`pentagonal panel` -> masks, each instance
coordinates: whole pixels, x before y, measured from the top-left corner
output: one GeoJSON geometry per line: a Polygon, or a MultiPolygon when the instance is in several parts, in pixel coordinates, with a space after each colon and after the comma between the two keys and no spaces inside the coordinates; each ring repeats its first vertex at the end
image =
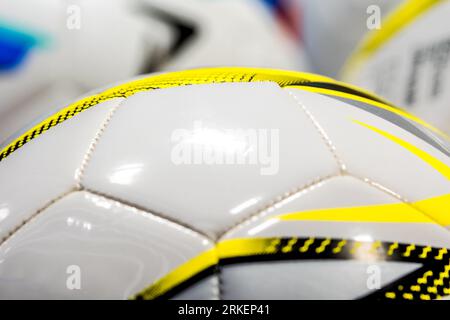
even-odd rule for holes
{"type": "Polygon", "coordinates": [[[109,124],[92,155],[83,182],[86,187],[132,202],[208,233],[219,233],[260,207],[264,206],[274,198],[320,177],[337,173],[337,165],[318,132],[296,101],[274,83],[225,84],[197,85],[139,93],[131,97],[119,108],[109,124]]]}

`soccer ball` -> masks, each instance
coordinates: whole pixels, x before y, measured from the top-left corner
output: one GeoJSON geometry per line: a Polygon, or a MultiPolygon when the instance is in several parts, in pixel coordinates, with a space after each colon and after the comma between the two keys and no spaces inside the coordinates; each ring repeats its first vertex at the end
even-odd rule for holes
{"type": "Polygon", "coordinates": [[[222,65],[247,66],[260,66],[293,69],[307,69],[306,61],[301,56],[302,51],[295,40],[290,38],[260,1],[236,0],[207,1],[195,0],[79,0],[67,2],[56,0],[41,0],[38,6],[31,6],[28,0],[17,0],[0,3],[0,127],[0,143],[20,128],[27,125],[40,115],[52,113],[59,106],[89,90],[135,76],[155,71],[222,65]]]}
{"type": "Polygon", "coordinates": [[[0,298],[214,299],[431,299],[450,295],[449,271],[450,226],[450,163],[448,142],[430,125],[357,88],[320,76],[295,72],[245,68],[212,68],[152,75],[101,91],[65,107],[1,147],[0,155],[0,298]]]}
{"type": "Polygon", "coordinates": [[[383,24],[381,29],[373,33],[369,34],[349,61],[344,71],[343,78],[375,92],[408,109],[413,113],[423,118],[448,134],[450,133],[450,93],[448,89],[450,84],[450,31],[448,18],[450,14],[450,1],[409,1],[396,10],[383,24]]]}
{"type": "Polygon", "coordinates": [[[303,17],[303,31],[306,50],[310,57],[312,66],[315,71],[331,76],[336,77],[348,57],[354,49],[360,40],[372,26],[373,20],[386,15],[403,0],[342,0],[338,1],[334,0],[289,0],[302,3],[303,17]],[[330,56],[330,52],[334,53],[330,56]]]}

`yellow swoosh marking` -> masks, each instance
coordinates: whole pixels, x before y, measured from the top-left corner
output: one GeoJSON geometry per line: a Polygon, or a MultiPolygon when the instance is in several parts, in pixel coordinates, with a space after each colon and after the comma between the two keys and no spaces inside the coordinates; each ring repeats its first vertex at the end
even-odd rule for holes
{"type": "Polygon", "coordinates": [[[413,206],[424,212],[428,214],[438,223],[443,226],[450,226],[450,194],[446,194],[441,196],[423,200],[412,203],[412,207],[413,206]]]}
{"type": "Polygon", "coordinates": [[[442,226],[450,226],[450,194],[445,195],[410,203],[404,203],[384,204],[374,205],[323,209],[288,213],[270,218],[282,221],[320,221],[343,222],[360,222],[383,223],[436,223],[442,226]],[[429,217],[416,210],[416,208],[427,213],[429,217]]]}
{"type": "MultiPolygon", "coordinates": [[[[446,194],[441,196],[431,198],[411,203],[398,203],[353,207],[324,209],[308,211],[288,213],[272,218],[284,221],[296,220],[307,221],[363,222],[398,223],[437,223],[442,226],[450,226],[450,194],[446,194]],[[428,213],[429,217],[423,214],[420,211],[428,213]]],[[[364,123],[355,120],[353,121],[367,128],[376,132],[403,147],[421,159],[440,173],[446,178],[450,180],[450,167],[441,161],[426,152],[403,140],[391,134],[364,123]]]]}
{"type": "Polygon", "coordinates": [[[188,262],[181,265],[152,285],[150,289],[145,291],[142,295],[142,299],[151,299],[162,294],[163,294],[172,288],[175,287],[187,279],[192,277],[202,271],[218,263],[217,251],[213,248],[204,252],[188,261],[188,262]]]}
{"type": "Polygon", "coordinates": [[[421,159],[440,173],[446,178],[450,181],[450,168],[449,166],[433,156],[410,143],[391,134],[387,132],[365,123],[355,120],[352,121],[371,130],[385,137],[406,149],[421,159]]]}
{"type": "Polygon", "coordinates": [[[336,208],[316,210],[289,213],[274,217],[274,219],[285,221],[299,220],[304,221],[323,221],[346,222],[370,222],[403,223],[434,223],[434,221],[422,214],[406,203],[396,203],[394,204],[389,204],[341,208],[336,208]]]}

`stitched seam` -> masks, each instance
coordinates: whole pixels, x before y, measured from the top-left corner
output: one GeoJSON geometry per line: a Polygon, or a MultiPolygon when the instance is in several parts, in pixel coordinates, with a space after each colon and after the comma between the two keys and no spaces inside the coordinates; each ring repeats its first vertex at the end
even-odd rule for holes
{"type": "Polygon", "coordinates": [[[139,211],[145,212],[166,221],[190,231],[202,237],[202,239],[207,239],[213,244],[216,242],[211,237],[211,236],[181,221],[179,221],[165,214],[128,201],[116,196],[110,195],[110,194],[94,190],[90,188],[83,187],[82,190],[101,197],[105,198],[109,200],[114,201],[128,207],[133,208],[139,211]]]}
{"type": "Polygon", "coordinates": [[[310,120],[316,129],[329,150],[336,161],[339,167],[340,173],[344,174],[347,170],[346,166],[338,154],[336,148],[334,144],[328,135],[325,130],[314,116],[298,98],[293,94],[289,91],[286,91],[291,98],[298,104],[303,111],[310,120]]]}
{"type": "Polygon", "coordinates": [[[60,200],[76,191],[77,193],[78,189],[75,187],[61,194],[55,198],[51,200],[42,207],[36,210],[33,214],[28,217],[24,219],[4,236],[0,240],[0,247],[8,240],[13,237],[13,236],[30,222],[32,221],[40,215],[40,213],[44,211],[60,200]]]}
{"type": "Polygon", "coordinates": [[[421,209],[416,207],[413,203],[406,198],[379,183],[376,182],[366,177],[361,177],[351,174],[348,175],[359,180],[385,193],[399,200],[403,203],[404,203],[416,211],[422,214],[431,220],[438,226],[444,229],[445,231],[450,232],[445,226],[443,226],[439,223],[431,216],[426,212],[421,209]]]}
{"type": "Polygon", "coordinates": [[[166,215],[159,214],[136,205],[129,202],[121,201],[123,200],[90,189],[73,187],[73,188],[54,198],[42,207],[35,211],[32,215],[25,219],[15,227],[5,236],[0,239],[0,247],[18,232],[26,225],[31,222],[41,214],[44,211],[62,199],[76,192],[86,192],[92,195],[103,198],[114,203],[119,206],[133,209],[141,213],[153,216],[157,220],[165,224],[170,225],[185,233],[202,240],[207,240],[211,242],[211,245],[215,243],[210,237],[182,223],[179,223],[170,218],[166,218],[166,215]]]}
{"type": "Polygon", "coordinates": [[[112,107],[107,116],[101,124],[90,144],[82,160],[80,167],[76,170],[75,177],[76,184],[77,188],[82,189],[82,180],[87,167],[91,159],[93,153],[97,145],[105,131],[107,127],[111,121],[116,111],[126,100],[124,97],[118,104],[112,107]]]}
{"type": "Polygon", "coordinates": [[[273,199],[263,207],[259,209],[255,212],[245,217],[221,233],[217,238],[217,241],[225,237],[230,233],[235,231],[265,216],[272,211],[282,205],[288,200],[292,197],[294,197],[304,193],[321,184],[326,181],[330,180],[334,178],[342,176],[341,174],[334,174],[326,176],[317,178],[313,180],[306,184],[280,195],[273,199]]]}
{"type": "Polygon", "coordinates": [[[356,175],[350,173],[349,175],[354,178],[367,184],[383,192],[388,194],[393,197],[405,203],[409,203],[409,201],[404,197],[390,189],[386,187],[381,184],[374,181],[366,177],[360,177],[356,175]]]}
{"type": "MultiPolygon", "coordinates": [[[[163,224],[168,225],[175,228],[180,231],[186,234],[194,237],[201,240],[205,240],[206,237],[202,234],[198,232],[194,229],[188,226],[175,222],[171,219],[168,219],[162,215],[153,213],[153,211],[144,209],[134,204],[127,203],[116,198],[111,196],[88,189],[84,188],[83,191],[90,194],[104,199],[114,203],[117,207],[128,209],[132,209],[132,210],[142,214],[151,216],[154,220],[163,224]]],[[[212,246],[215,242],[210,241],[212,246]]]]}

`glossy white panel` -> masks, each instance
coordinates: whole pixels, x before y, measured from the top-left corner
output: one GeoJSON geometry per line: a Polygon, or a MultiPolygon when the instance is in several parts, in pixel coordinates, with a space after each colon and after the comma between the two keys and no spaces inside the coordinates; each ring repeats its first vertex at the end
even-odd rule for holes
{"type": "Polygon", "coordinates": [[[114,201],[85,192],[74,192],[47,208],[0,247],[0,298],[67,299],[126,299],[148,286],[182,263],[211,247],[210,241],[190,231],[151,214],[137,210],[114,201]]]}
{"type": "Polygon", "coordinates": [[[112,107],[118,104],[122,99],[115,99],[95,106],[60,124],[48,130],[29,142],[0,162],[0,239],[38,210],[49,202],[60,196],[75,186],[75,173],[98,130],[112,107]]]}
{"type": "Polygon", "coordinates": [[[250,299],[307,300],[354,299],[363,297],[375,291],[367,286],[370,273],[369,267],[378,267],[381,287],[417,269],[421,264],[410,263],[388,262],[368,263],[357,261],[344,261],[290,261],[228,266],[223,268],[222,285],[223,299],[250,299]]]}
{"type": "Polygon", "coordinates": [[[129,201],[158,212],[208,233],[219,233],[277,197],[314,180],[338,172],[337,164],[311,121],[293,98],[275,84],[266,82],[262,83],[217,84],[188,86],[139,93],[131,97],[118,109],[96,147],[83,179],[83,184],[89,188],[129,201]]]}

